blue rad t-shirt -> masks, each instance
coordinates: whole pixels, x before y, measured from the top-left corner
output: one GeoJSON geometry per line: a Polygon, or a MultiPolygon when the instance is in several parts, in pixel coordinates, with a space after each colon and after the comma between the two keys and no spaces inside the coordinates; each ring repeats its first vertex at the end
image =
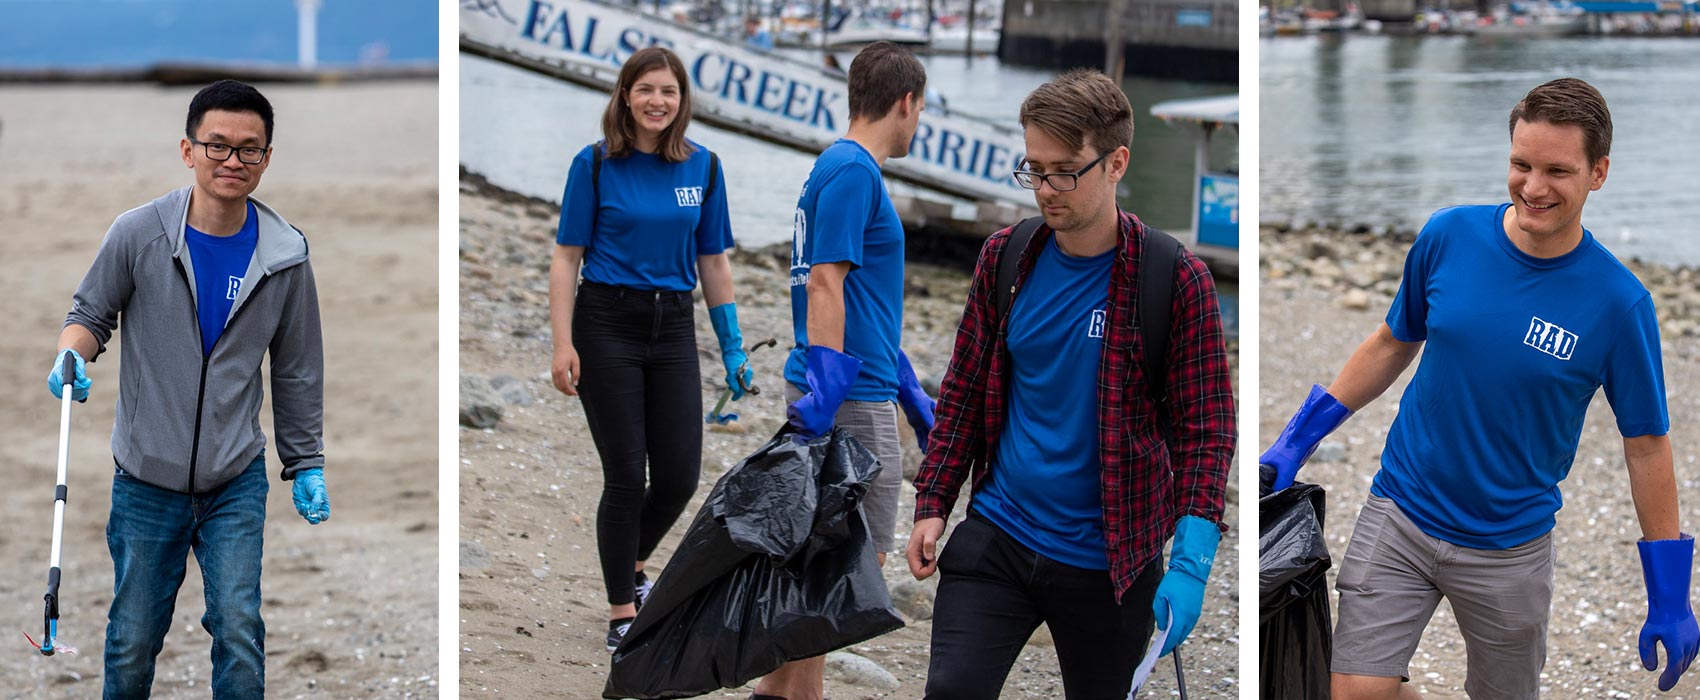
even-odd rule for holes
{"type": "Polygon", "coordinates": [[[1571,470],[1588,403],[1602,385],[1622,436],[1662,435],[1669,427],[1656,316],[1649,293],[1636,278],[1587,232],[1576,249],[1556,258],[1535,258],[1517,249],[1502,229],[1507,205],[1446,208],[1431,216],[1407,256],[1401,286],[1385,321],[1396,338],[1405,342],[1426,341],[1418,367],[1402,397],[1371,492],[1393,500],[1426,534],[1465,547],[1502,550],[1536,538],[1552,529],[1563,499],[1557,485],[1571,470]]]}
{"type": "Polygon", "coordinates": [[[586,281],[643,290],[690,291],[697,285],[696,256],[718,254],[733,247],[723,175],[716,170],[712,195],[708,194],[711,158],[708,150],[688,141],[696,149],[685,162],[670,163],[658,155],[636,151],[623,158],[603,158],[597,187],[592,184],[593,153],[600,143],[584,147],[573,160],[565,188],[556,241],[560,244],[586,248],[581,274],[586,281]],[[595,191],[599,186],[600,202],[595,191]]]}
{"type": "Polygon", "coordinates": [[[1059,562],[1084,569],[1108,570],[1108,562],[1102,510],[1097,391],[1110,273],[1116,249],[1086,259],[1063,254],[1054,237],[1047,242],[1011,307],[1006,341],[1013,368],[1006,423],[986,485],[972,499],[975,508],[1022,544],[1059,562]]]}
{"type": "Polygon", "coordinates": [[[807,392],[806,368],[808,285],[811,265],[847,261],[852,267],[844,282],[842,296],[845,309],[844,352],[863,363],[847,398],[859,401],[890,401],[896,397],[897,377],[896,358],[900,343],[904,287],[904,231],[884,184],[877,162],[861,145],[841,138],[818,157],[805,183],[795,212],[790,280],[795,343],[785,366],[785,380],[807,392]]]}
{"type": "Polygon", "coordinates": [[[258,221],[254,203],[248,202],[245,222],[236,234],[228,236],[210,235],[185,224],[185,241],[188,247],[196,285],[197,311],[204,356],[209,356],[222,333],[239,293],[257,243],[258,221]]]}

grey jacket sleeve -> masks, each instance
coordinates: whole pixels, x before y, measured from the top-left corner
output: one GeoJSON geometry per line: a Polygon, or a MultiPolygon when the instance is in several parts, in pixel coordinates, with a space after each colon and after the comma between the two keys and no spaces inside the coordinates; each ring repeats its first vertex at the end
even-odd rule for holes
{"type": "Polygon", "coordinates": [[[93,361],[103,352],[118,324],[118,316],[128,302],[134,289],[133,266],[136,252],[132,250],[136,236],[123,233],[121,217],[109,229],[98,251],[94,262],[86,273],[74,294],[72,307],[62,328],[74,324],[82,326],[91,332],[98,344],[97,352],[87,360],[93,361]]]}
{"type": "Polygon", "coordinates": [[[289,481],[301,470],[324,467],[323,446],[323,346],[316,286],[310,262],[303,262],[287,273],[288,301],[269,349],[275,440],[283,466],[282,478],[289,481]]]}

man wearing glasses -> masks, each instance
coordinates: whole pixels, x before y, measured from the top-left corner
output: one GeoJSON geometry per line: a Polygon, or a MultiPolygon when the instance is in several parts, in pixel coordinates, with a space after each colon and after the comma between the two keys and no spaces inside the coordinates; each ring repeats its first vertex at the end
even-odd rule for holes
{"type": "Polygon", "coordinates": [[[1227,358],[1213,282],[1202,262],[1183,250],[1177,254],[1165,375],[1167,427],[1148,389],[1136,316],[1139,261],[1148,249],[1145,224],[1116,205],[1116,186],[1129,168],[1133,110],[1119,86],[1099,72],[1071,71],[1033,91],[1020,110],[1027,151],[1017,182],[1033,190],[1044,220],[1024,250],[1007,250],[1012,229],[997,232],[983,247],[941,394],[931,446],[916,478],[916,524],[906,553],[911,572],[921,580],[940,570],[926,698],[997,698],[1009,668],[1041,621],[1051,630],[1068,697],[1124,698],[1155,626],[1166,630],[1164,654],[1185,640],[1201,613],[1204,585],[1217,547],[1235,428],[1227,358]],[[947,518],[965,480],[973,484],[972,506],[939,557],[934,555],[947,518]],[[994,301],[997,269],[1005,254],[1020,255],[1012,301],[1004,314],[994,301]],[[1165,571],[1160,546],[1173,534],[1172,563],[1165,571]]]}
{"type": "Polygon", "coordinates": [[[264,396],[260,366],[269,354],[275,440],[283,479],[293,481],[293,504],[311,525],[330,517],[322,472],[323,358],[317,297],[305,237],[268,206],[250,197],[270,162],[273,118],[271,104],[251,86],[225,79],[200,91],[191,102],[180,154],[195,183],[117,217],[74,296],[48,383],[56,398],[69,382],[76,400],[86,402],[92,385],[83,360],[96,361],[122,320],[121,366],[112,447],[115,465],[107,538],[116,571],[104,652],[104,698],[147,698],[190,550],[200,563],[207,600],[202,626],[212,637],[212,695],[221,700],[264,696],[264,626],[260,616],[260,570],[268,482],[259,412],[264,396]],[[61,356],[73,357],[75,378],[61,377],[61,356]]]}

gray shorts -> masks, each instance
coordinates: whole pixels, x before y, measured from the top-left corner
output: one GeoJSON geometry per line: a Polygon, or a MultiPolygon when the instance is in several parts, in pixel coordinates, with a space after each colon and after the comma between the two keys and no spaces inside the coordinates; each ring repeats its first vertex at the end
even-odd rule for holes
{"type": "Polygon", "coordinates": [[[1505,550],[1485,550],[1463,547],[1428,536],[1409,520],[1391,500],[1372,495],[1361,510],[1337,579],[1339,620],[1336,627],[1331,670],[1336,673],[1383,677],[1408,677],[1408,666],[1423,632],[1442,597],[1450,602],[1466,646],[1468,670],[1464,689],[1473,700],[1538,698],[1540,677],[1546,654],[1546,635],[1551,604],[1554,551],[1550,533],[1505,550]]]}
{"type": "MultiPolygon", "coordinates": [[[[899,440],[898,409],[894,402],[870,402],[846,400],[835,415],[835,425],[847,431],[879,459],[882,469],[862,505],[875,552],[888,553],[893,550],[899,495],[902,483],[903,454],[899,440]]],[[[800,399],[803,393],[787,382],[786,399],[788,404],[800,399]]]]}

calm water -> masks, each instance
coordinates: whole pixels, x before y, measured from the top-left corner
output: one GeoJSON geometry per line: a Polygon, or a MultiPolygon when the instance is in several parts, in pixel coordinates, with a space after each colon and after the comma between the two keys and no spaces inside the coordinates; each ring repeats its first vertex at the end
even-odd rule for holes
{"type": "MultiPolygon", "coordinates": [[[[461,55],[461,163],[503,188],[559,202],[570,158],[585,145],[600,138],[599,121],[608,95],[476,57],[461,55]]],[[[1125,84],[1136,113],[1133,174],[1124,180],[1122,204],[1159,228],[1183,229],[1189,226],[1194,140],[1190,129],[1168,126],[1149,116],[1150,105],[1166,99],[1233,93],[1233,85],[1129,79],[1125,84]]],[[[758,246],[790,240],[796,197],[815,157],[698,123],[691,125],[689,137],[722,155],[734,233],[741,246],[758,246]]],[[[1016,125],[1020,101],[1034,88],[1056,75],[1048,71],[1004,66],[989,58],[925,57],[931,85],[944,93],[951,109],[1016,125]]],[[[1238,132],[1229,129],[1212,140],[1212,166],[1237,169],[1238,132]]],[[[892,182],[893,193],[914,191],[907,184],[892,182]]],[[[1009,222],[988,222],[990,232],[1009,222]]]]}
{"type": "Polygon", "coordinates": [[[1505,40],[1474,38],[1317,37],[1261,40],[1261,216],[1267,221],[1386,225],[1415,231],[1433,210],[1450,205],[1507,201],[1508,111],[1530,88],[1556,77],[1577,76],[1599,88],[1607,100],[1615,123],[1610,169],[1605,187],[1589,196],[1582,222],[1619,256],[1700,264],[1700,238],[1694,224],[1700,217],[1700,136],[1700,42],[1678,39],[1588,38],[1505,40]]]}
{"type": "MultiPolygon", "coordinates": [[[[293,64],[297,58],[297,12],[293,0],[0,0],[0,67],[130,67],[165,61],[242,61],[293,64]]],[[[318,13],[318,61],[330,65],[389,61],[436,62],[439,16],[436,5],[415,0],[322,0],[318,13]]]]}

